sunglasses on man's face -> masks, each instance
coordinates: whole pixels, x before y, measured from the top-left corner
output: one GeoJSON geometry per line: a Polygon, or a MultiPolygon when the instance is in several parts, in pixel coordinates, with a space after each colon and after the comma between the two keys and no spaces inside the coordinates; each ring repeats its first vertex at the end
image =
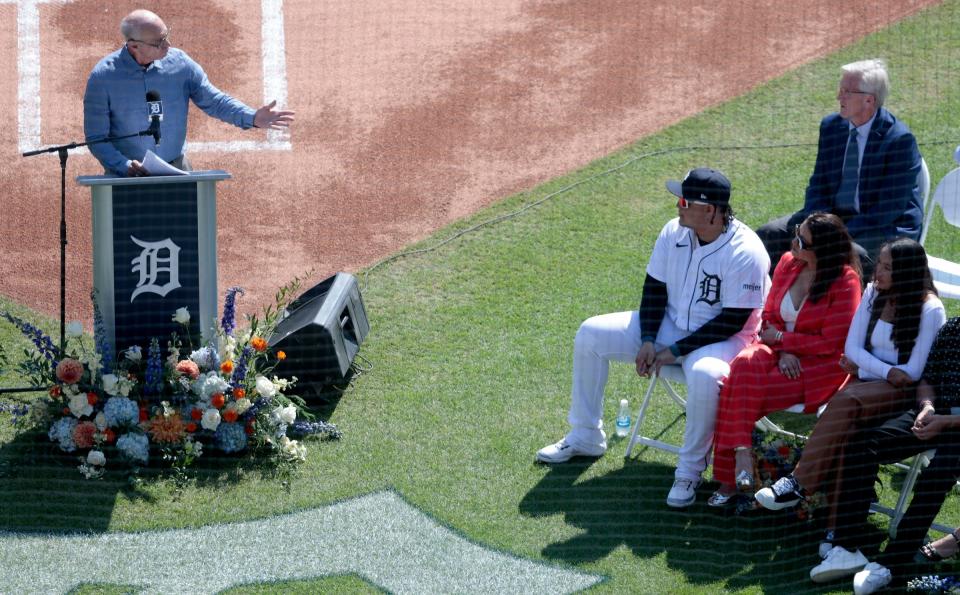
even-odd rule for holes
{"type": "Polygon", "coordinates": [[[709,206],[709,203],[704,202],[700,201],[691,201],[681,196],[678,199],[677,206],[681,209],[688,209],[691,204],[704,205],[709,206]]]}

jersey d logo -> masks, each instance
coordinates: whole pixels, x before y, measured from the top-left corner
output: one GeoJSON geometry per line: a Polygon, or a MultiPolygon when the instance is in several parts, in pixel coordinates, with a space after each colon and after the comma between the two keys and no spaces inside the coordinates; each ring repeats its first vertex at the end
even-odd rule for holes
{"type": "Polygon", "coordinates": [[[701,292],[700,296],[696,301],[705,303],[712,306],[720,302],[720,295],[721,281],[720,276],[704,273],[702,280],[698,283],[701,292]]]}

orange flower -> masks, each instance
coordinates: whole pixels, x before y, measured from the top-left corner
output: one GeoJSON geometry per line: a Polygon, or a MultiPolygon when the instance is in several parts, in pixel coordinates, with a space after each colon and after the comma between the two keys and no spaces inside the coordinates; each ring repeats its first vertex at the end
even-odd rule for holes
{"type": "Polygon", "coordinates": [[[254,433],[254,427],[253,422],[248,422],[245,427],[244,430],[247,435],[253,435],[254,433]]]}
{"type": "Polygon", "coordinates": [[[232,373],[234,366],[232,360],[225,360],[221,365],[221,371],[226,374],[232,373]]]}
{"type": "Polygon", "coordinates": [[[190,433],[193,433],[197,431],[197,424],[193,422],[191,422],[186,425],[186,431],[190,433]]]}
{"type": "Polygon", "coordinates": [[[111,445],[116,439],[116,433],[111,429],[107,427],[102,433],[106,442],[111,445]]]}
{"type": "Polygon", "coordinates": [[[211,405],[218,409],[222,407],[225,403],[225,399],[223,394],[218,392],[219,393],[214,393],[211,397],[211,405]]]}
{"type": "Polygon", "coordinates": [[[88,403],[92,406],[96,405],[98,401],[98,398],[96,394],[92,392],[88,392],[90,393],[87,393],[87,397],[88,403]]]}
{"type": "Polygon", "coordinates": [[[190,414],[191,419],[195,421],[199,421],[202,417],[203,413],[199,408],[192,408],[190,414]]]}
{"type": "Polygon", "coordinates": [[[246,393],[245,389],[241,388],[237,388],[233,389],[233,394],[234,398],[238,400],[241,399],[245,398],[246,393]]]}
{"type": "Polygon", "coordinates": [[[148,431],[156,442],[176,443],[182,440],[186,428],[179,415],[176,413],[167,417],[160,415],[155,416],[149,423],[148,431]]]}
{"type": "Polygon", "coordinates": [[[62,394],[62,390],[60,386],[59,385],[55,385],[49,389],[49,392],[50,396],[56,398],[61,396],[62,394]]]}
{"type": "Polygon", "coordinates": [[[237,411],[233,409],[228,409],[223,412],[222,417],[223,421],[230,423],[235,422],[238,417],[237,411]]]}
{"type": "Polygon", "coordinates": [[[264,338],[259,336],[256,336],[251,339],[250,343],[254,350],[258,352],[264,352],[267,348],[267,342],[264,338]]]}
{"type": "Polygon", "coordinates": [[[276,355],[277,359],[281,361],[285,360],[287,356],[285,352],[281,350],[276,353],[276,355]]]}

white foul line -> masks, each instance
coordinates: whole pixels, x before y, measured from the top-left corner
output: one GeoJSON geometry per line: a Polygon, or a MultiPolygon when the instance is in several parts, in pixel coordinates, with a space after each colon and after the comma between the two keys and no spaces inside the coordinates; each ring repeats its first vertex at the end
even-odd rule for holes
{"type": "MultiPolygon", "coordinates": [[[[0,4],[17,4],[18,54],[18,150],[22,153],[38,149],[43,146],[41,138],[41,104],[40,95],[41,77],[39,4],[67,4],[74,0],[0,0],[0,4]]],[[[283,0],[261,0],[261,45],[265,103],[275,99],[281,108],[286,108],[287,88],[283,11],[283,0]]],[[[265,141],[186,142],[186,150],[194,153],[207,151],[230,152],[292,150],[288,131],[268,130],[265,141]]],[[[74,154],[85,154],[87,149],[75,149],[74,154]]]]}

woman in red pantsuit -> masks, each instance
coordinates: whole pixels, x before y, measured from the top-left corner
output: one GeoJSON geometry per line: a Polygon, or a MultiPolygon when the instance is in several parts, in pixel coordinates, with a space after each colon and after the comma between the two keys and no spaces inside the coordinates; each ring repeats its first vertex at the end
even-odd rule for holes
{"type": "Polygon", "coordinates": [[[768,413],[802,403],[806,412],[813,412],[839,389],[847,379],[847,373],[839,365],[849,327],[861,297],[860,264],[850,236],[841,219],[832,214],[814,213],[798,227],[790,252],[785,253],[774,271],[773,282],[763,310],[763,327],[758,341],[744,349],[731,363],[731,370],[720,395],[714,441],[714,477],[721,485],[707,503],[712,506],[724,506],[738,490],[751,493],[755,490],[751,436],[755,421],[768,413]]]}

